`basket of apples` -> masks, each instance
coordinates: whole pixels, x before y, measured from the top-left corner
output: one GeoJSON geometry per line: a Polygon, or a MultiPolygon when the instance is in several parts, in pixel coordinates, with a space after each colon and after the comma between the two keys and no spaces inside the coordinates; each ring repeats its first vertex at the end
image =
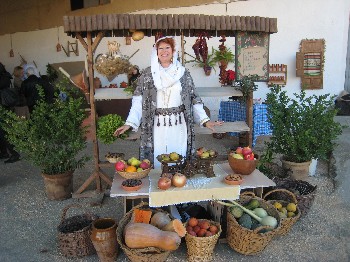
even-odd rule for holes
{"type": "Polygon", "coordinates": [[[151,163],[148,159],[140,160],[135,157],[130,157],[127,161],[123,160],[119,160],[119,161],[115,163],[115,166],[116,172],[124,178],[129,179],[141,179],[147,176],[151,169],[151,163]]]}
{"type": "Polygon", "coordinates": [[[248,175],[252,173],[255,170],[258,163],[258,157],[257,155],[253,153],[252,149],[248,146],[246,147],[239,147],[234,151],[230,152],[228,156],[228,161],[231,168],[235,173],[243,175],[248,175]]]}
{"type": "Polygon", "coordinates": [[[185,237],[186,244],[187,248],[188,261],[212,261],[213,257],[213,251],[222,231],[220,224],[216,222],[210,220],[202,219],[198,219],[192,216],[185,224],[187,233],[185,237]]]}

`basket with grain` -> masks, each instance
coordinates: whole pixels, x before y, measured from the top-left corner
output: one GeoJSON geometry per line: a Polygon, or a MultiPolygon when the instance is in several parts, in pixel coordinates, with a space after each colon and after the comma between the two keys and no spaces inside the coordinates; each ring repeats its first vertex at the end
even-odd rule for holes
{"type": "Polygon", "coordinates": [[[260,226],[253,230],[245,228],[241,226],[233,215],[228,210],[227,215],[227,241],[230,247],[239,253],[246,255],[254,255],[264,250],[267,245],[268,245],[279,230],[280,226],[280,219],[279,215],[277,211],[272,204],[267,203],[266,201],[253,195],[242,194],[237,202],[242,205],[248,204],[251,199],[256,199],[261,207],[267,211],[268,215],[273,217],[277,220],[277,224],[276,228],[272,229],[267,226],[260,226]]]}
{"type": "Polygon", "coordinates": [[[300,217],[301,213],[298,207],[297,200],[294,194],[288,190],[284,189],[275,189],[270,191],[263,196],[263,199],[272,204],[279,212],[281,220],[281,224],[280,229],[278,233],[280,235],[285,235],[289,232],[291,228],[297,221],[300,217]],[[293,204],[290,209],[288,206],[291,202],[293,204]],[[295,210],[293,213],[291,208],[295,208],[295,210]]]}

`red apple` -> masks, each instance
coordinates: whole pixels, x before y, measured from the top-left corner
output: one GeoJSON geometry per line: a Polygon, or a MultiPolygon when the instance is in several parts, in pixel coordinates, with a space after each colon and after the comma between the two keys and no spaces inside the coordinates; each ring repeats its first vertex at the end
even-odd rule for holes
{"type": "Polygon", "coordinates": [[[243,155],[246,155],[252,153],[252,149],[248,146],[249,147],[244,147],[242,150],[243,155]]]}
{"type": "Polygon", "coordinates": [[[185,186],[186,182],[187,179],[185,175],[180,173],[175,173],[172,178],[172,185],[176,187],[181,187],[185,186]]]}
{"type": "Polygon", "coordinates": [[[142,161],[139,167],[140,167],[144,170],[150,168],[150,164],[145,161],[142,161]]]}
{"type": "Polygon", "coordinates": [[[252,153],[244,155],[244,159],[247,160],[254,160],[254,153],[252,153]]]}
{"type": "Polygon", "coordinates": [[[241,147],[237,147],[237,150],[236,148],[235,153],[239,154],[243,154],[243,150],[242,152],[243,148],[241,147]]]}
{"type": "Polygon", "coordinates": [[[160,177],[158,181],[158,188],[162,190],[166,190],[171,187],[171,179],[167,177],[160,177]]]}
{"type": "Polygon", "coordinates": [[[126,167],[126,162],[123,160],[119,160],[121,161],[116,162],[115,167],[116,171],[124,171],[126,167]]]}

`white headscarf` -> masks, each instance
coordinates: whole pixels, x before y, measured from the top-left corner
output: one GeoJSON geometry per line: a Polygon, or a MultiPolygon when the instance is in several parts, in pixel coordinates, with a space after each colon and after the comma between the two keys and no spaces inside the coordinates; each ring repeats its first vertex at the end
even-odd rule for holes
{"type": "Polygon", "coordinates": [[[178,60],[178,47],[175,40],[175,37],[171,37],[167,36],[158,39],[153,48],[151,58],[151,69],[154,82],[155,85],[158,91],[160,89],[166,88],[173,85],[175,83],[182,77],[185,71],[185,69],[178,60]],[[166,71],[163,68],[160,64],[158,60],[157,50],[156,45],[160,40],[167,39],[165,38],[170,38],[174,39],[175,43],[175,50],[173,50],[173,61],[172,63],[166,71]]]}

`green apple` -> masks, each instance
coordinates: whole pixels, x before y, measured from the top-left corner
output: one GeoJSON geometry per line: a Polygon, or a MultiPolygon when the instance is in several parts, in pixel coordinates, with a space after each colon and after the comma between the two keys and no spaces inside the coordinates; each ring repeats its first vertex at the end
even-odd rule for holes
{"type": "Polygon", "coordinates": [[[141,161],[135,158],[135,159],[132,160],[130,164],[131,165],[137,167],[141,164],[141,161]]]}
{"type": "Polygon", "coordinates": [[[132,157],[128,159],[127,163],[130,165],[133,165],[130,163],[133,163],[131,162],[138,159],[136,157],[132,157]]]}
{"type": "Polygon", "coordinates": [[[140,166],[138,169],[137,167],[137,172],[143,171],[143,170],[140,166]]]}
{"type": "Polygon", "coordinates": [[[204,151],[200,157],[203,158],[209,158],[210,154],[208,151],[205,151],[205,153],[204,151]]]}
{"type": "Polygon", "coordinates": [[[169,156],[172,161],[177,161],[179,158],[179,154],[175,152],[172,152],[172,154],[171,152],[169,156]]]}

